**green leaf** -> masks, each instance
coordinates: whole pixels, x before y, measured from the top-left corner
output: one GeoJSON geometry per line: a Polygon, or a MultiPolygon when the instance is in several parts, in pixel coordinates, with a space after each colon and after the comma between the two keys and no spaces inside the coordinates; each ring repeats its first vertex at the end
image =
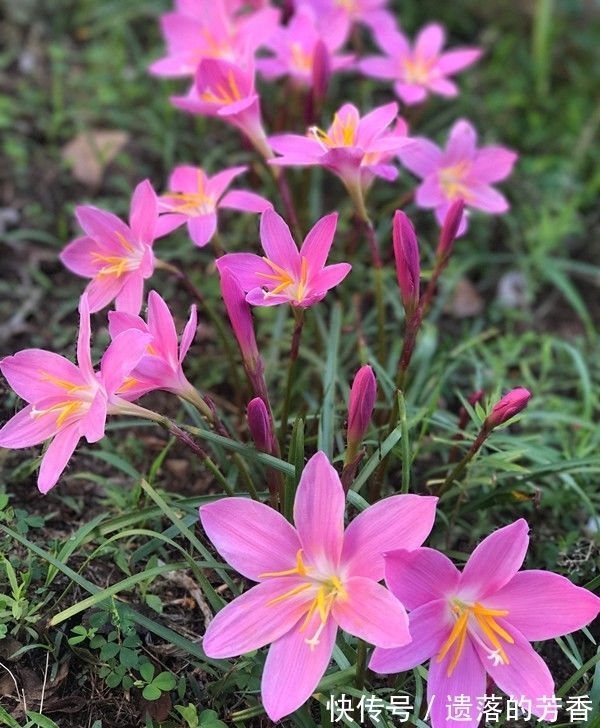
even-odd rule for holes
{"type": "Polygon", "coordinates": [[[163,671],[156,676],[152,682],[153,685],[157,687],[164,692],[174,689],[176,684],[176,678],[172,673],[167,671],[163,671]]]}
{"type": "Polygon", "coordinates": [[[149,701],[154,701],[159,699],[162,693],[160,689],[153,684],[148,684],[150,685],[146,685],[142,691],[142,694],[145,699],[149,701]]]}
{"type": "Polygon", "coordinates": [[[138,668],[141,676],[146,683],[151,683],[154,677],[154,666],[149,661],[145,661],[138,668]]]}

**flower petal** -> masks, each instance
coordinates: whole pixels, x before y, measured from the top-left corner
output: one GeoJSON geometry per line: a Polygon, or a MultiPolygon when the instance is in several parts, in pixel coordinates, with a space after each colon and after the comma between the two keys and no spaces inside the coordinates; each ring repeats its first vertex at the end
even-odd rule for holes
{"type": "Polygon", "coordinates": [[[300,254],[290,232],[289,228],[281,216],[271,209],[267,209],[261,216],[260,223],[260,235],[262,246],[268,258],[288,272],[299,278],[301,273],[300,266],[300,254]]]}
{"type": "Polygon", "coordinates": [[[298,485],[294,505],[294,521],[302,547],[305,561],[317,567],[325,561],[324,567],[338,564],[344,537],[344,520],[345,498],[339,476],[324,453],[320,451],[311,457],[305,466],[298,485]]]}
{"type": "Polygon", "coordinates": [[[193,243],[199,247],[204,247],[213,237],[217,228],[217,213],[213,211],[206,214],[196,215],[188,219],[188,230],[193,243]]]}
{"type": "Polygon", "coordinates": [[[429,534],[433,525],[437,498],[412,494],[392,496],[375,503],[361,513],[351,522],[346,531],[342,559],[348,566],[353,576],[365,576],[380,582],[384,573],[383,552],[399,549],[411,550],[420,547],[429,534]]]}
{"type": "Polygon", "coordinates": [[[533,713],[541,716],[541,712],[536,712],[535,708],[537,703],[539,711],[544,710],[538,705],[542,696],[551,697],[554,693],[554,681],[546,664],[529,643],[527,639],[516,630],[511,630],[509,624],[504,620],[499,619],[498,624],[509,631],[514,640],[514,644],[502,643],[508,659],[508,664],[495,664],[476,644],[475,648],[480,651],[480,659],[484,664],[486,670],[500,689],[508,695],[526,699],[531,701],[533,713]]]}
{"type": "Polygon", "coordinates": [[[409,610],[413,610],[424,605],[429,601],[441,598],[453,592],[458,588],[460,573],[451,561],[443,554],[433,549],[425,548],[419,548],[412,551],[404,550],[392,551],[384,554],[385,566],[385,579],[388,587],[392,592],[409,610]]]}
{"type": "Polygon", "coordinates": [[[514,523],[497,530],[485,538],[474,550],[466,563],[462,573],[460,590],[463,595],[469,594],[469,598],[480,601],[488,595],[492,595],[507,583],[517,572],[523,563],[529,542],[528,532],[529,528],[527,523],[524,519],[520,519],[514,523]]]}
{"type": "Polygon", "coordinates": [[[16,449],[38,445],[56,434],[57,428],[55,412],[44,415],[33,416],[33,405],[29,405],[16,413],[0,430],[0,447],[16,449]]]}
{"type": "Polygon", "coordinates": [[[445,619],[447,608],[445,600],[438,600],[427,603],[409,613],[409,632],[412,638],[411,642],[403,646],[395,648],[386,648],[376,647],[368,668],[379,673],[387,674],[401,672],[411,669],[421,664],[430,657],[438,654],[451,629],[445,619]]]}
{"type": "Polygon", "coordinates": [[[62,428],[56,435],[49,445],[44,455],[41,465],[38,477],[38,488],[41,493],[47,493],[57,482],[74,451],[80,439],[79,422],[77,421],[62,428]]]}
{"type": "Polygon", "coordinates": [[[431,174],[439,167],[442,157],[442,151],[432,142],[423,138],[413,138],[410,143],[405,145],[398,151],[398,155],[403,166],[416,175],[420,177],[425,177],[431,174]]]}
{"type": "Polygon", "coordinates": [[[390,648],[405,645],[411,641],[408,626],[408,616],[404,607],[394,595],[378,583],[367,577],[355,577],[344,581],[344,588],[347,593],[347,600],[339,597],[335,600],[332,610],[333,617],[344,631],[359,637],[373,645],[390,648]]]}
{"type": "Polygon", "coordinates": [[[309,280],[321,271],[325,263],[332,245],[333,239],[336,229],[338,216],[336,212],[320,218],[308,233],[300,249],[300,255],[305,257],[307,262],[307,271],[309,280]]]}
{"type": "Polygon", "coordinates": [[[296,565],[296,555],[301,546],[297,533],[284,517],[271,508],[259,502],[239,497],[221,499],[200,507],[200,519],[207,535],[218,551],[231,566],[241,574],[255,581],[259,581],[262,574],[288,570],[296,565]]]}
{"type": "Polygon", "coordinates": [[[508,609],[506,620],[523,634],[530,641],[544,640],[566,634],[582,628],[594,619],[600,611],[600,599],[588,590],[575,585],[567,578],[554,573],[538,570],[528,570],[519,572],[497,592],[486,599],[485,606],[491,608],[508,609]]]}
{"type": "Polygon", "coordinates": [[[478,728],[481,718],[477,709],[478,698],[486,694],[486,673],[476,652],[471,641],[467,638],[459,662],[449,677],[447,673],[448,664],[451,658],[448,654],[440,663],[433,657],[430,662],[428,681],[428,703],[431,708],[431,726],[446,726],[456,721],[450,719],[454,715],[458,715],[458,699],[462,705],[469,706],[461,716],[460,723],[461,728],[478,728]]]}
{"type": "Polygon", "coordinates": [[[132,197],[130,213],[130,224],[132,232],[139,243],[147,245],[152,245],[154,241],[155,232],[158,213],[158,204],[156,194],[149,180],[147,179],[137,185],[135,189],[132,197]]]}
{"type": "Polygon", "coordinates": [[[70,383],[74,386],[79,386],[86,383],[81,372],[76,365],[58,354],[40,349],[26,349],[0,360],[0,369],[11,387],[23,400],[33,403],[49,397],[58,397],[65,394],[65,388],[56,382],[70,383]]]}
{"type": "Polygon", "coordinates": [[[203,648],[209,657],[218,658],[226,658],[250,652],[278,639],[297,625],[307,610],[310,597],[292,596],[283,601],[267,606],[269,602],[281,596],[294,585],[294,581],[289,578],[274,578],[256,585],[236,598],[219,611],[209,625],[203,640],[203,648]]]}
{"type": "Polygon", "coordinates": [[[303,630],[292,629],[271,645],[264,668],[262,683],[262,696],[264,707],[271,720],[275,721],[291,713],[303,704],[315,690],[330,661],[338,627],[332,619],[328,620],[319,636],[317,645],[308,645],[305,638],[314,634],[320,625],[318,609],[303,630]]]}

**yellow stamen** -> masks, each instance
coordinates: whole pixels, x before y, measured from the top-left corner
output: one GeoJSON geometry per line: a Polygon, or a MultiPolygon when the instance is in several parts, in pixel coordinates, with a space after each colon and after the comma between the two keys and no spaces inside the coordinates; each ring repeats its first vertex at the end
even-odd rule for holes
{"type": "Polygon", "coordinates": [[[446,195],[449,200],[454,200],[461,198],[467,202],[473,199],[473,195],[463,181],[470,170],[471,164],[468,160],[463,160],[455,165],[439,170],[439,181],[446,195]]]}
{"type": "Polygon", "coordinates": [[[437,60],[435,57],[425,59],[420,56],[403,58],[401,63],[404,73],[404,79],[407,83],[422,84],[426,83],[431,80],[432,76],[431,72],[437,60]]]}
{"type": "Polygon", "coordinates": [[[448,638],[437,656],[437,661],[440,662],[454,645],[454,650],[447,671],[447,676],[451,675],[457,665],[464,648],[465,643],[468,633],[490,656],[494,654],[502,664],[509,664],[508,658],[499,638],[510,644],[514,644],[514,639],[506,630],[496,623],[495,617],[502,617],[508,615],[508,610],[491,609],[482,606],[479,602],[469,606],[455,599],[452,610],[456,620],[448,638]],[[471,615],[492,647],[489,646],[475,628],[468,629],[471,615]]]}
{"type": "Polygon", "coordinates": [[[353,146],[355,142],[355,134],[357,126],[357,118],[349,112],[343,121],[337,112],[335,113],[333,122],[329,133],[316,126],[309,127],[308,135],[313,137],[317,141],[325,148],[353,146]]]}
{"type": "Polygon", "coordinates": [[[200,96],[200,98],[205,101],[222,105],[228,105],[240,100],[242,98],[232,70],[230,68],[228,75],[229,87],[223,84],[219,84],[214,92],[209,86],[200,96]]]}
{"type": "Polygon", "coordinates": [[[310,638],[305,638],[305,642],[310,645],[311,651],[319,642],[319,637],[326,623],[336,598],[346,599],[348,595],[339,578],[336,574],[325,579],[309,575],[309,571],[314,571],[314,567],[304,564],[301,548],[296,555],[296,566],[290,569],[274,572],[267,572],[260,574],[258,578],[299,575],[306,577],[306,581],[296,586],[283,594],[268,601],[265,606],[277,604],[308,590],[317,587],[315,595],[307,610],[306,614],[299,628],[301,632],[306,629],[315,613],[318,612],[320,623],[314,635],[310,638]]]}
{"type": "Polygon", "coordinates": [[[297,283],[297,289],[294,297],[296,301],[301,302],[304,296],[308,277],[307,262],[305,256],[301,256],[301,274],[300,281],[297,282],[292,275],[280,266],[264,256],[262,259],[275,273],[256,272],[256,275],[279,283],[276,287],[264,294],[268,296],[276,295],[287,289],[288,287],[297,283]]]}
{"type": "Polygon", "coordinates": [[[115,231],[116,236],[126,251],[126,255],[103,255],[96,252],[92,252],[93,263],[102,262],[109,264],[104,266],[98,271],[98,275],[114,275],[119,278],[125,272],[139,268],[139,261],[130,254],[134,253],[134,248],[124,237],[121,233],[115,231]]]}

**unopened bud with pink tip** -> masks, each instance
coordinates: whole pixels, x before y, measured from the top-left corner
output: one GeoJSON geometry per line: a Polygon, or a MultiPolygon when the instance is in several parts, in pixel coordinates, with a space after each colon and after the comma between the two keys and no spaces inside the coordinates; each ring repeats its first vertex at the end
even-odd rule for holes
{"type": "Polygon", "coordinates": [[[377,388],[375,376],[371,367],[366,365],[359,369],[355,376],[350,393],[347,434],[347,450],[345,460],[346,464],[351,462],[356,458],[370,422],[374,407],[377,388]]]}
{"type": "Polygon", "coordinates": [[[273,434],[270,417],[266,406],[261,397],[256,397],[247,404],[247,417],[249,430],[253,440],[258,450],[269,453],[273,453],[273,434]]]}
{"type": "Polygon", "coordinates": [[[491,412],[484,422],[484,426],[487,430],[491,430],[505,423],[524,409],[527,405],[532,395],[526,388],[515,388],[499,400],[493,407],[491,412]]]}
{"type": "Polygon", "coordinates": [[[436,252],[436,262],[446,262],[452,251],[452,247],[460,226],[464,214],[464,207],[465,203],[463,199],[459,198],[452,203],[446,214],[440,234],[438,245],[436,252]]]}
{"type": "Polygon", "coordinates": [[[412,224],[404,212],[397,210],[394,216],[392,233],[394,254],[396,265],[397,278],[405,311],[408,319],[415,311],[419,303],[420,266],[419,251],[417,238],[412,224]]]}

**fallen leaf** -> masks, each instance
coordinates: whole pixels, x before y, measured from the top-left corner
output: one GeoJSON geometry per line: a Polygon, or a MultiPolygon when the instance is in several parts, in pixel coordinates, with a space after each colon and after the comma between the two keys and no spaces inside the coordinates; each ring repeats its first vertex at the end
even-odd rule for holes
{"type": "Polygon", "coordinates": [[[478,315],[483,311],[484,305],[484,300],[475,287],[467,278],[461,278],[458,281],[451,297],[444,307],[444,311],[457,318],[473,317],[478,315]]]}
{"type": "Polygon", "coordinates": [[[78,181],[93,187],[99,185],[107,165],[129,141],[130,136],[127,132],[121,131],[95,130],[87,130],[80,133],[62,148],[62,158],[71,165],[73,175],[78,181]]]}

